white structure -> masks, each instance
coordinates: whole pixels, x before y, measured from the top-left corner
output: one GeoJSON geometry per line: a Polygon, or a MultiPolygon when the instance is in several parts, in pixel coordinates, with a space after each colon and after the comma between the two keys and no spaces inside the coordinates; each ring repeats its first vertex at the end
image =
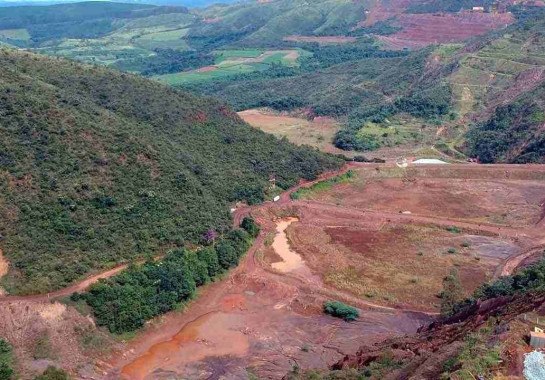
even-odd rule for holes
{"type": "Polygon", "coordinates": [[[278,202],[280,200],[280,196],[277,196],[273,198],[274,203],[275,202],[278,202]]]}
{"type": "Polygon", "coordinates": [[[428,164],[448,164],[448,163],[439,159],[419,159],[414,161],[411,163],[417,165],[428,164]]]}
{"type": "Polygon", "coordinates": [[[474,6],[472,9],[473,12],[484,12],[484,7],[480,6],[474,6]]]}

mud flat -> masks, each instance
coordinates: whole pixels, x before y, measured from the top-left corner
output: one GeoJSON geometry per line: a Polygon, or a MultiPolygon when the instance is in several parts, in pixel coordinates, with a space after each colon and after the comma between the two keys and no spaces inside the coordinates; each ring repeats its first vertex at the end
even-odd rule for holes
{"type": "Polygon", "coordinates": [[[285,273],[301,268],[304,264],[301,256],[291,249],[285,231],[292,223],[300,221],[296,218],[290,218],[279,221],[276,228],[277,234],[274,239],[272,246],[276,253],[284,260],[280,262],[273,263],[272,267],[280,272],[285,273]]]}

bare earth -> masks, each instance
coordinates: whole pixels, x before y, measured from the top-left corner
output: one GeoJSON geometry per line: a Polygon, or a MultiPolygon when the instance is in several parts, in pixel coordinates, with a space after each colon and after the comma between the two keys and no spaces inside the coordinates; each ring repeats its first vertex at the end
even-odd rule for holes
{"type": "Polygon", "coordinates": [[[292,36],[287,36],[283,38],[284,41],[295,42],[315,43],[324,44],[342,44],[355,42],[357,39],[356,37],[342,36],[310,36],[290,35],[292,36]]]}
{"type": "MultiPolygon", "coordinates": [[[[10,330],[10,339],[16,340],[17,358],[29,368],[43,363],[32,359],[29,346],[38,332],[33,330],[21,335],[16,326],[24,324],[28,330],[35,325],[18,310],[28,308],[51,336],[54,349],[61,340],[69,351],[61,364],[78,378],[124,379],[219,378],[247,378],[252,374],[265,379],[279,379],[296,365],[302,368],[325,368],[364,343],[371,344],[393,335],[413,333],[436,313],[442,276],[455,267],[468,294],[482,281],[513,270],[545,249],[545,239],[538,225],[543,218],[545,166],[463,165],[410,167],[405,170],[386,165],[351,164],[342,170],[355,169],[355,180],[313,193],[309,199],[291,201],[288,193],[283,193],[279,202],[238,208],[233,215],[235,225],[250,213],[262,227],[261,233],[239,267],[224,279],[201,289],[199,297],[183,311],[172,312],[151,322],[131,340],[122,344],[103,343],[114,350],[110,354],[81,351],[74,324],[84,326],[86,320],[71,307],[55,306],[50,309],[47,295],[15,299],[7,297],[0,298],[0,327],[10,330]],[[355,323],[349,323],[324,315],[321,310],[323,302],[332,298],[359,307],[361,316],[355,323]]],[[[321,178],[326,179],[339,173],[328,173],[321,178]]]]}
{"type": "Polygon", "coordinates": [[[334,119],[326,117],[317,117],[310,120],[302,117],[298,117],[276,112],[266,109],[252,109],[239,112],[238,115],[251,126],[272,134],[279,138],[285,137],[290,141],[299,145],[308,145],[333,154],[341,154],[350,155],[354,153],[343,151],[337,148],[332,144],[335,133],[339,130],[340,126],[334,119]]]}

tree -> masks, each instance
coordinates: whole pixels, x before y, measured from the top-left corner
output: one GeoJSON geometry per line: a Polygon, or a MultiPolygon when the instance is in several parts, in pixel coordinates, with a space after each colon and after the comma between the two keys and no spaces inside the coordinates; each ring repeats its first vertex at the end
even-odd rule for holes
{"type": "Polygon", "coordinates": [[[452,269],[448,275],[444,277],[443,282],[443,289],[440,294],[441,302],[441,315],[446,316],[451,315],[455,310],[456,305],[462,300],[464,296],[463,291],[458,274],[457,269],[452,269]]]}
{"type": "Polygon", "coordinates": [[[255,238],[259,235],[260,229],[260,228],[252,217],[245,217],[242,222],[240,226],[245,230],[254,238],[255,238]]]}

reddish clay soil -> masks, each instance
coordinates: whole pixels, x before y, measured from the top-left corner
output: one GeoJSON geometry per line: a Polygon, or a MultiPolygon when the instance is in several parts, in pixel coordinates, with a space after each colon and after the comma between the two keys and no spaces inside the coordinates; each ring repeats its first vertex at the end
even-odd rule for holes
{"type": "Polygon", "coordinates": [[[283,38],[284,41],[295,42],[315,43],[324,44],[338,44],[351,43],[356,41],[357,39],[356,37],[342,36],[309,36],[291,35],[283,38]]]}
{"type": "MultiPolygon", "coordinates": [[[[458,165],[421,167],[403,171],[393,166],[380,165],[350,164],[340,172],[353,168],[367,175],[369,182],[338,185],[314,200],[291,201],[288,192],[282,194],[279,202],[238,208],[232,216],[237,226],[245,215],[251,214],[263,229],[239,267],[223,280],[200,289],[198,298],[183,311],[170,313],[149,323],[136,337],[92,365],[68,367],[79,376],[109,379],[223,378],[246,378],[251,373],[260,378],[280,378],[295,365],[304,368],[323,368],[339,360],[365,342],[371,344],[389,337],[412,333],[432,319],[433,304],[438,282],[443,272],[457,265],[465,290],[470,292],[480,280],[511,269],[513,260],[545,242],[543,234],[532,221],[538,222],[533,206],[540,180],[545,182],[545,166],[486,166],[458,165]],[[303,263],[282,273],[274,269],[263,257],[279,224],[288,217],[297,217],[285,231],[291,250],[302,257],[303,263]],[[330,299],[340,300],[360,309],[360,318],[353,324],[324,315],[321,310],[323,302],[330,299]],[[399,213],[399,205],[390,206],[399,194],[396,185],[418,186],[409,192],[416,198],[425,192],[432,194],[427,202],[416,200],[410,214],[399,213]],[[523,223],[496,223],[490,220],[479,222],[477,213],[461,213],[466,208],[477,207],[478,212],[501,215],[509,202],[516,204],[509,212],[522,215],[523,223]],[[496,207],[484,190],[495,191],[489,181],[508,187],[496,207]],[[460,202],[462,198],[454,196],[461,191],[478,193],[483,190],[482,199],[474,194],[459,208],[445,206],[450,202],[460,202]],[[365,199],[380,191],[389,200],[376,207],[365,199]],[[358,287],[367,275],[377,295],[369,298],[363,282],[363,294],[358,287]],[[416,301],[414,289],[426,290],[420,297],[428,302],[416,301]],[[456,180],[468,180],[464,186],[456,183],[450,192],[448,186],[456,180]],[[457,254],[447,255],[443,250],[457,246],[457,254]],[[440,209],[429,205],[435,202],[444,202],[440,209]],[[456,226],[459,232],[447,231],[450,226],[456,226]],[[532,204],[523,208],[521,198],[532,204]],[[385,185],[374,183],[384,179],[385,185]]],[[[49,296],[25,298],[35,305],[47,303],[49,296]]],[[[330,178],[338,173],[324,174],[320,179],[330,178]]],[[[4,304],[9,307],[23,300],[4,304]]],[[[275,255],[277,263],[283,255],[275,255]]],[[[78,283],[77,289],[87,287],[78,283]]]]}
{"type": "Polygon", "coordinates": [[[393,24],[402,28],[400,31],[390,36],[382,36],[378,38],[390,49],[411,48],[424,46],[432,44],[459,42],[464,41],[472,37],[482,35],[492,30],[505,27],[513,22],[513,16],[509,13],[494,14],[488,13],[475,13],[465,12],[454,14],[399,14],[393,24]]]}

